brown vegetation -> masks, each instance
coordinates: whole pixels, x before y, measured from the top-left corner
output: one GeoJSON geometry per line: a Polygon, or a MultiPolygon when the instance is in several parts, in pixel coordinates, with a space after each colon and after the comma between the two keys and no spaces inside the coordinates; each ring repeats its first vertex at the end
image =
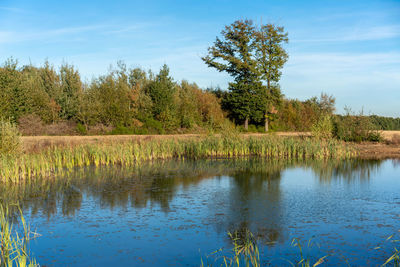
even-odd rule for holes
{"type": "MultiPolygon", "coordinates": [[[[23,147],[25,152],[37,152],[52,146],[63,147],[75,146],[85,144],[102,144],[119,143],[144,140],[167,139],[178,139],[198,138],[203,135],[198,134],[182,134],[178,135],[119,135],[97,136],[23,136],[22,141],[23,147]]],[[[351,143],[347,145],[355,146],[362,158],[400,158],[400,131],[382,131],[382,135],[386,143],[378,143],[366,142],[358,144],[351,143]]],[[[297,136],[305,138],[311,136],[311,132],[278,132],[274,135],[283,136],[297,136]]],[[[251,136],[255,137],[259,136],[263,136],[266,134],[243,134],[242,137],[247,137],[251,136]]]]}

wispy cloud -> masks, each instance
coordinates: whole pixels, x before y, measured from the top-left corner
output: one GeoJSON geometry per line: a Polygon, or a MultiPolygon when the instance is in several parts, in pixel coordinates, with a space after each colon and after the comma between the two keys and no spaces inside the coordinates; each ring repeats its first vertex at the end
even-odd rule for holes
{"type": "Polygon", "coordinates": [[[366,28],[359,28],[357,27],[344,29],[340,30],[340,33],[330,33],[331,37],[333,34],[333,37],[325,38],[301,39],[293,40],[293,43],[304,43],[313,42],[317,43],[321,42],[340,42],[359,41],[378,40],[395,38],[400,37],[400,25],[387,25],[383,26],[378,26],[366,28]]]}
{"type": "Polygon", "coordinates": [[[107,34],[122,34],[129,33],[145,28],[153,25],[154,24],[146,23],[137,23],[132,25],[114,26],[113,29],[112,29],[105,32],[107,34]]]}
{"type": "Polygon", "coordinates": [[[0,31],[0,44],[11,43],[17,43],[29,41],[45,41],[49,40],[54,41],[54,38],[68,37],[76,35],[76,36],[89,33],[96,34],[104,34],[108,35],[117,34],[128,33],[141,28],[145,28],[146,24],[138,24],[121,27],[117,25],[97,24],[99,25],[90,25],[75,27],[66,27],[53,29],[43,30],[19,31],[0,31]]]}
{"type": "Polygon", "coordinates": [[[0,6],[0,10],[7,11],[7,12],[22,13],[26,13],[27,11],[23,9],[19,8],[11,7],[0,6]]]}

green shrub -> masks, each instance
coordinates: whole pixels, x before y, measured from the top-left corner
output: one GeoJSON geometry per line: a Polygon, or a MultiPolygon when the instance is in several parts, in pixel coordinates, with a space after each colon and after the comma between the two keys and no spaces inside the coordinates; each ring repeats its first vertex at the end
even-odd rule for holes
{"type": "Polygon", "coordinates": [[[83,124],[79,123],[78,123],[76,127],[77,132],[81,135],[85,135],[87,134],[87,130],[85,126],[83,124]]]}
{"type": "Polygon", "coordinates": [[[143,126],[141,127],[148,130],[146,131],[150,134],[164,134],[165,132],[163,126],[163,124],[159,121],[152,118],[148,118],[150,119],[145,120],[143,126]]]}
{"type": "Polygon", "coordinates": [[[13,123],[9,121],[0,120],[0,156],[3,155],[15,155],[20,153],[22,149],[20,148],[22,147],[21,143],[20,134],[16,125],[13,123]]]}
{"type": "Polygon", "coordinates": [[[375,130],[373,125],[370,120],[369,116],[364,116],[362,111],[356,115],[351,112],[348,108],[344,116],[339,115],[335,117],[334,124],[333,133],[336,138],[340,140],[347,141],[359,142],[366,141],[371,141],[375,142],[382,141],[383,139],[379,131],[375,130]]]}
{"type": "Polygon", "coordinates": [[[112,135],[128,135],[135,134],[134,130],[132,128],[120,125],[116,125],[118,126],[114,128],[110,133],[112,135]]]}
{"type": "Polygon", "coordinates": [[[313,125],[312,124],[311,131],[313,136],[319,139],[328,139],[332,138],[333,134],[333,126],[332,119],[331,115],[326,114],[320,117],[317,122],[313,125]]]}

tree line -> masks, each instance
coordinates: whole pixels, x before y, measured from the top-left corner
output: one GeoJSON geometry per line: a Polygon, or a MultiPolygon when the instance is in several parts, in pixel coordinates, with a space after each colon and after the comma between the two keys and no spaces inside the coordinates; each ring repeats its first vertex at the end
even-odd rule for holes
{"type": "Polygon", "coordinates": [[[127,68],[125,64],[120,62],[106,74],[94,79],[89,83],[84,83],[75,67],[64,63],[57,71],[50,63],[46,62],[40,67],[29,65],[18,67],[17,61],[9,59],[0,68],[0,116],[18,123],[26,132],[33,131],[42,125],[61,125],[67,121],[81,133],[88,133],[92,129],[98,129],[103,128],[116,133],[163,133],[189,129],[216,129],[223,124],[225,117],[221,109],[216,96],[199,88],[196,84],[184,81],[177,83],[170,77],[168,65],[164,65],[157,74],[137,68],[127,68]]]}
{"type": "MultiPolygon", "coordinates": [[[[325,116],[333,117],[335,107],[335,99],[325,94],[302,101],[284,98],[279,85],[282,68],[289,57],[283,46],[288,42],[288,34],[282,27],[272,24],[256,25],[250,20],[238,20],[226,26],[202,59],[207,66],[229,74],[233,80],[229,83],[228,90],[210,88],[203,90],[196,85],[185,80],[178,82],[171,77],[168,66],[164,65],[157,73],[139,68],[128,68],[123,62],[119,62],[106,74],[93,79],[89,82],[83,82],[80,74],[74,66],[64,63],[57,69],[47,61],[40,67],[30,65],[19,66],[17,61],[11,58],[0,66],[0,119],[16,122],[23,134],[29,135],[50,134],[121,134],[174,133],[220,131],[235,124],[242,125],[244,131],[308,131],[325,116]]],[[[398,119],[371,116],[368,120],[373,123],[375,129],[400,129],[400,123],[398,119]]],[[[336,116],[336,125],[350,123],[351,115],[336,116]]]]}

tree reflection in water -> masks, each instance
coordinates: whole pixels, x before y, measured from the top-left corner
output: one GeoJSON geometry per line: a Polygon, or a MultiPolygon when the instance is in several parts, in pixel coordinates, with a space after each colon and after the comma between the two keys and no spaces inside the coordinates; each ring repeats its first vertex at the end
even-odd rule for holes
{"type": "Polygon", "coordinates": [[[266,244],[272,244],[283,239],[280,226],[283,217],[280,202],[281,195],[280,188],[282,170],[294,168],[304,168],[311,169],[321,183],[327,183],[337,180],[342,180],[349,183],[355,180],[368,181],[370,174],[379,168],[381,161],[352,160],[342,161],[329,161],[269,160],[257,158],[246,159],[182,161],[164,161],[150,162],[131,168],[117,166],[111,167],[93,167],[77,169],[63,176],[40,180],[36,180],[15,185],[0,185],[0,200],[1,204],[20,203],[24,211],[29,210],[32,215],[40,213],[45,214],[49,220],[53,216],[74,216],[76,212],[80,210],[85,196],[90,198],[99,203],[102,208],[128,207],[143,208],[149,205],[159,205],[164,212],[168,213],[170,209],[170,204],[177,192],[196,185],[213,177],[227,178],[229,182],[228,192],[216,192],[214,198],[209,200],[208,206],[210,215],[218,232],[245,232],[249,229],[256,237],[266,244]]]}

